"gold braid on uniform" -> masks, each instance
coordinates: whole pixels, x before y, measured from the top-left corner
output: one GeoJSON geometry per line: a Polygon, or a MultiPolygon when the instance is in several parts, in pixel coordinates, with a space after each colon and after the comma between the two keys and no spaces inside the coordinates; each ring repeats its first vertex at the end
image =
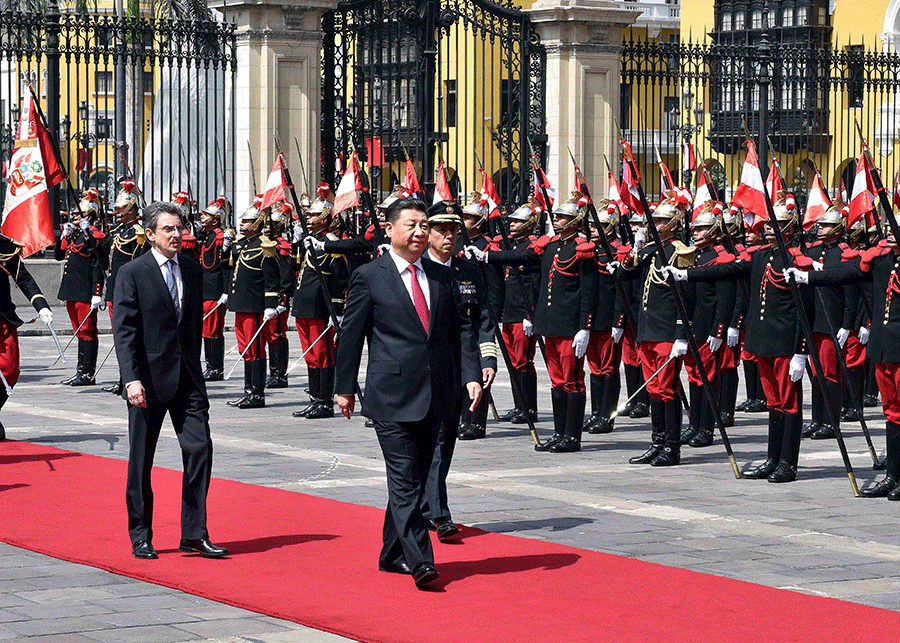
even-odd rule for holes
{"type": "MultiPolygon", "coordinates": [[[[680,268],[686,268],[694,266],[696,248],[687,246],[681,242],[676,240],[671,243],[675,249],[667,264],[680,268]]],[[[661,269],[657,268],[655,262],[652,262],[644,285],[642,301],[643,308],[646,310],[649,294],[649,289],[651,285],[663,287],[667,287],[668,281],[661,269]]]]}
{"type": "MultiPolygon", "coordinates": [[[[9,252],[3,252],[0,248],[0,268],[10,276],[14,282],[18,280],[19,273],[21,265],[21,259],[20,254],[23,246],[12,240],[13,250],[9,252]],[[10,267],[9,263],[14,260],[14,267],[10,267]]],[[[7,244],[2,244],[4,250],[7,244]]]]}

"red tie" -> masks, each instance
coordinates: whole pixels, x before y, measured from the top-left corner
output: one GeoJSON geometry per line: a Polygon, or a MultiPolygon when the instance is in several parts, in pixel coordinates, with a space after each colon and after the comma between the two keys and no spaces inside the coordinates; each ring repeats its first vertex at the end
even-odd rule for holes
{"type": "Polygon", "coordinates": [[[411,285],[413,301],[416,311],[427,335],[429,326],[429,311],[422,288],[417,279],[417,267],[411,264],[409,267],[411,274],[411,285]]]}

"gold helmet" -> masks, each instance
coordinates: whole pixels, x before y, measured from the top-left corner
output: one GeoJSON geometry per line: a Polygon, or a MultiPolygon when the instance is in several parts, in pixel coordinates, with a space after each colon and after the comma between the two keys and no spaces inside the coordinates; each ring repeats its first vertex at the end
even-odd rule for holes
{"type": "MultiPolygon", "coordinates": [[[[854,222],[850,227],[848,231],[848,235],[851,242],[859,240],[867,233],[865,217],[861,217],[854,222]]],[[[847,215],[849,215],[849,209],[845,205],[844,207],[847,211],[847,215]]]]}
{"type": "Polygon", "coordinates": [[[126,210],[131,207],[138,208],[140,193],[136,186],[134,181],[126,179],[121,182],[121,189],[115,200],[113,207],[117,212],[126,210]]]}
{"type": "Polygon", "coordinates": [[[694,218],[691,224],[691,230],[707,227],[708,228],[699,241],[695,240],[695,244],[714,240],[722,229],[722,215],[724,207],[722,203],[714,200],[708,200],[703,205],[701,210],[694,218]]]}
{"type": "Polygon", "coordinates": [[[482,226],[486,223],[489,213],[489,206],[487,196],[477,191],[472,193],[469,201],[462,209],[464,216],[468,216],[476,219],[476,223],[472,227],[474,229],[482,226]]]}
{"type": "Polygon", "coordinates": [[[174,193],[172,203],[177,206],[178,206],[181,212],[181,217],[182,221],[189,221],[192,208],[191,200],[189,194],[184,191],[179,191],[174,193]]]}
{"type": "Polygon", "coordinates": [[[399,199],[412,196],[402,185],[396,187],[394,191],[385,198],[382,202],[377,205],[377,208],[384,211],[393,203],[399,199]]]}
{"type": "Polygon", "coordinates": [[[264,220],[265,214],[261,208],[262,202],[262,195],[256,195],[252,204],[245,210],[240,219],[241,222],[249,222],[249,228],[254,230],[261,229],[261,226],[264,220]]]}
{"type": "Polygon", "coordinates": [[[735,204],[731,204],[729,208],[722,213],[722,219],[725,229],[730,236],[733,236],[740,233],[743,221],[742,217],[741,208],[735,204]]]}
{"type": "Polygon", "coordinates": [[[223,195],[221,195],[210,202],[202,212],[220,221],[231,213],[231,205],[227,198],[223,195]]]}
{"type": "Polygon", "coordinates": [[[786,232],[793,231],[792,228],[798,223],[796,202],[794,196],[786,191],[782,190],[777,193],[777,199],[773,207],[776,221],[779,222],[781,229],[786,232]]]}
{"type": "Polygon", "coordinates": [[[661,219],[665,222],[661,225],[657,224],[658,231],[661,235],[666,233],[673,232],[678,228],[685,216],[687,208],[690,203],[690,192],[681,188],[667,191],[665,197],[653,211],[652,216],[654,220],[661,219]]]}
{"type": "Polygon", "coordinates": [[[517,238],[524,237],[529,235],[544,212],[543,206],[538,202],[536,198],[531,197],[527,202],[508,215],[509,220],[521,221],[522,225],[511,235],[517,238]]]}
{"type": "Polygon", "coordinates": [[[835,199],[832,205],[826,209],[818,221],[819,226],[823,224],[829,224],[835,226],[826,234],[822,234],[821,226],[820,228],[820,237],[829,238],[842,235],[846,228],[849,215],[849,208],[839,199],[835,199]]]}
{"type": "Polygon", "coordinates": [[[620,210],[616,203],[612,202],[607,199],[603,199],[598,203],[597,212],[598,218],[605,234],[608,235],[615,232],[620,216],[620,210]]]}
{"type": "Polygon", "coordinates": [[[82,216],[86,216],[90,220],[94,220],[99,216],[102,206],[100,199],[100,194],[98,190],[94,188],[90,188],[83,193],[78,209],[82,216]]]}
{"type": "Polygon", "coordinates": [[[556,233],[561,235],[573,229],[580,227],[587,213],[587,209],[588,199],[580,191],[573,191],[568,201],[561,203],[553,212],[553,216],[560,215],[570,217],[569,221],[555,229],[556,233]]]}
{"type": "Polygon", "coordinates": [[[308,194],[305,192],[300,195],[299,200],[299,205],[302,212],[305,212],[312,203],[312,200],[308,194]]]}
{"type": "Polygon", "coordinates": [[[283,228],[291,219],[294,207],[285,201],[278,201],[272,205],[270,218],[273,225],[283,228]]]}
{"type": "Polygon", "coordinates": [[[317,197],[305,213],[309,225],[314,226],[321,226],[330,227],[333,210],[333,198],[328,184],[323,183],[318,186],[317,191],[317,197]]]}

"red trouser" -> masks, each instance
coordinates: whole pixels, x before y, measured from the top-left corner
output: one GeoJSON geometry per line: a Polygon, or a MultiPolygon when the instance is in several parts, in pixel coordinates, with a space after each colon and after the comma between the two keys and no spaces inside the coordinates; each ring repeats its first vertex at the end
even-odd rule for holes
{"type": "Polygon", "coordinates": [[[866,356],[865,345],[861,344],[859,341],[857,332],[852,332],[845,343],[843,350],[846,360],[848,369],[864,367],[866,356]]]}
{"type": "Polygon", "coordinates": [[[741,350],[740,353],[740,361],[757,361],[757,356],[749,352],[744,349],[745,339],[745,330],[743,327],[740,331],[740,335],[739,346],[741,350]]]}
{"type": "Polygon", "coordinates": [[[679,376],[681,363],[681,359],[674,359],[666,365],[664,369],[653,378],[654,373],[668,360],[674,342],[649,342],[645,341],[640,344],[638,351],[644,378],[647,383],[647,393],[652,400],[663,401],[669,401],[675,399],[677,395],[677,384],[676,380],[679,376]]]}
{"type": "Polygon", "coordinates": [[[622,361],[629,366],[641,366],[641,363],[638,351],[638,346],[636,342],[635,337],[630,325],[626,325],[623,337],[621,341],[622,345],[622,361]]]}
{"type": "Polygon", "coordinates": [[[218,305],[218,300],[203,300],[203,307],[204,319],[202,329],[202,337],[205,339],[216,339],[223,336],[226,308],[225,304],[218,305]]]}
{"type": "Polygon", "coordinates": [[[20,372],[20,358],[17,328],[5,320],[4,318],[0,317],[0,367],[10,387],[14,386],[18,379],[20,372]]]}
{"type": "Polygon", "coordinates": [[[881,396],[884,415],[888,421],[900,424],[900,364],[896,363],[879,363],[875,362],[875,373],[877,385],[881,396]]]}
{"type": "MultiPolygon", "coordinates": [[[[709,346],[706,342],[698,343],[698,347],[705,370],[710,383],[716,384],[716,354],[711,351],[709,346]]],[[[703,385],[703,380],[694,359],[692,351],[689,349],[683,358],[685,368],[687,372],[689,381],[698,386],[703,385]]],[[[724,343],[719,349],[720,352],[726,347],[724,343]]]]}
{"type": "Polygon", "coordinates": [[[267,342],[267,328],[264,328],[256,337],[251,346],[247,348],[248,344],[260,328],[263,318],[263,313],[249,313],[235,312],[235,331],[237,340],[238,348],[244,355],[244,361],[254,361],[260,359],[266,359],[265,345],[267,342]],[[246,349],[246,353],[242,352],[246,349]]]}
{"type": "Polygon", "coordinates": [[[325,368],[334,365],[334,358],[333,354],[335,329],[331,327],[325,335],[319,339],[328,326],[329,320],[325,319],[305,318],[296,318],[296,325],[300,340],[302,350],[306,352],[304,360],[309,368],[325,368]],[[312,344],[313,348],[309,349],[312,344]]]}
{"type": "Polygon", "coordinates": [[[524,334],[523,325],[520,321],[520,323],[503,323],[502,328],[502,335],[508,351],[513,368],[518,371],[536,372],[534,362],[535,354],[535,350],[537,339],[535,335],[528,337],[524,334]]]}
{"type": "Polygon", "coordinates": [[[269,321],[267,331],[269,335],[267,339],[267,343],[274,344],[286,339],[287,334],[289,310],[285,310],[269,321]]]}
{"type": "Polygon", "coordinates": [[[791,357],[766,357],[758,356],[756,360],[758,364],[759,373],[767,404],[770,409],[787,413],[798,413],[800,409],[800,399],[798,383],[792,382],[789,375],[789,368],[791,357]]]}
{"type": "Polygon", "coordinates": [[[66,306],[72,325],[73,331],[77,330],[76,337],[81,340],[95,340],[98,338],[97,325],[97,309],[91,310],[90,302],[74,301],[67,301],[66,306]]]}
{"type": "Polygon", "coordinates": [[[552,386],[568,393],[585,393],[583,364],[585,358],[577,359],[572,345],[573,337],[545,337],[545,344],[548,370],[552,386]]]}
{"type": "Polygon", "coordinates": [[[613,341],[611,331],[591,331],[586,357],[591,374],[599,376],[611,376],[617,373],[619,364],[621,360],[621,352],[613,341]]]}
{"type": "MultiPolygon", "coordinates": [[[[833,382],[839,382],[841,381],[837,354],[832,339],[828,334],[818,333],[813,333],[814,343],[819,356],[824,374],[826,379],[833,382]]],[[[818,376],[817,372],[812,359],[808,359],[814,377],[818,376]]]]}

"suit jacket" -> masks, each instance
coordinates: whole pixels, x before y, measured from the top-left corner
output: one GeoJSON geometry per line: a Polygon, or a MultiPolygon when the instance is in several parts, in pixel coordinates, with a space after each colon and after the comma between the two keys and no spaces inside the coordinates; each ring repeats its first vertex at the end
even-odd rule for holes
{"type": "Polygon", "coordinates": [[[451,269],[433,262],[422,261],[430,292],[429,333],[425,331],[389,252],[357,269],[351,278],[337,353],[336,393],[352,394],[355,389],[364,341],[368,339],[368,359],[363,414],[374,420],[400,422],[418,421],[426,416],[431,407],[440,419],[449,418],[454,412],[461,383],[482,380],[476,339],[470,319],[466,316],[451,269]]]}
{"type": "MultiPolygon", "coordinates": [[[[149,252],[122,266],[118,273],[114,296],[113,327],[115,347],[122,379],[126,383],[140,379],[148,402],[167,403],[173,399],[178,388],[183,364],[197,388],[207,396],[200,363],[200,353],[202,322],[202,269],[197,261],[183,253],[178,257],[183,286],[181,314],[177,315],[160,268],[153,254],[149,252]]],[[[127,391],[123,391],[123,397],[127,400],[127,391]]]]}

